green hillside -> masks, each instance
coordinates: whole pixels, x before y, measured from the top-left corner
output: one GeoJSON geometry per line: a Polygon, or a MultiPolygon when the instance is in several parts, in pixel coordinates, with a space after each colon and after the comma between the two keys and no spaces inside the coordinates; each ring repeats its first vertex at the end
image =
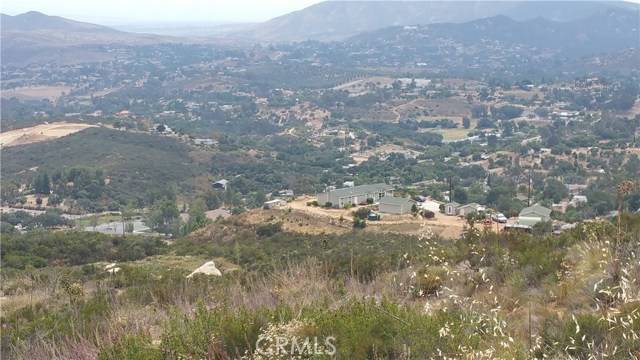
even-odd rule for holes
{"type": "Polygon", "coordinates": [[[2,172],[4,181],[11,180],[21,183],[30,183],[36,174],[45,172],[52,175],[60,171],[81,168],[100,170],[108,180],[105,189],[108,197],[116,197],[121,200],[141,197],[145,193],[154,189],[164,188],[177,186],[178,190],[189,190],[192,178],[200,172],[200,166],[189,156],[190,146],[171,138],[111,130],[103,128],[93,128],[49,142],[37,143],[3,149],[2,156],[2,172]]]}

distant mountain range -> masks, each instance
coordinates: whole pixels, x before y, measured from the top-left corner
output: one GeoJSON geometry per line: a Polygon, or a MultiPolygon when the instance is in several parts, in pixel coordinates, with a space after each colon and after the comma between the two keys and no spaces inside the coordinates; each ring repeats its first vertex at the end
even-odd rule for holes
{"type": "Polygon", "coordinates": [[[0,14],[0,49],[3,64],[13,64],[29,62],[37,62],[42,58],[48,61],[57,56],[62,63],[82,55],[78,60],[86,60],[81,57],[98,60],[107,56],[104,52],[94,49],[87,51],[87,49],[79,50],[81,47],[112,44],[131,45],[137,45],[173,41],[173,39],[165,36],[146,34],[137,34],[120,31],[104,26],[75,21],[56,16],[51,16],[35,11],[13,16],[4,14],[0,14]]]}
{"type": "Polygon", "coordinates": [[[8,32],[29,32],[49,30],[59,31],[86,32],[119,33],[117,30],[104,26],[71,20],[56,16],[51,16],[35,11],[25,13],[14,16],[4,14],[0,14],[1,23],[0,28],[3,33],[8,32]]]}
{"type": "MultiPolygon", "coordinates": [[[[225,41],[280,42],[311,40],[347,40],[351,42],[372,42],[371,47],[391,44],[418,49],[436,38],[449,38],[461,44],[467,44],[482,41],[497,41],[508,44],[523,44],[529,47],[548,48],[562,48],[567,52],[572,51],[577,54],[612,51],[628,48],[638,48],[640,21],[640,4],[617,1],[369,1],[326,1],[242,30],[220,32],[216,37],[225,41]]],[[[0,21],[1,60],[4,65],[17,65],[38,62],[68,63],[107,60],[116,55],[106,48],[111,45],[143,45],[172,42],[198,43],[212,40],[203,38],[191,39],[127,32],[99,25],[75,21],[33,11],[15,16],[2,14],[0,21]]]]}
{"type": "Polygon", "coordinates": [[[454,42],[467,48],[479,44],[490,46],[495,43],[510,46],[521,45],[530,49],[550,49],[571,57],[616,51],[640,47],[640,20],[637,12],[616,8],[612,8],[600,13],[593,14],[585,18],[562,22],[549,20],[539,17],[529,20],[517,21],[503,15],[480,19],[464,23],[447,23],[412,26],[397,26],[357,35],[347,40],[349,43],[356,44],[363,48],[377,48],[381,50],[391,48],[422,49],[431,49],[439,43],[454,42]]]}
{"type": "Polygon", "coordinates": [[[520,21],[538,18],[554,21],[569,21],[587,17],[611,9],[622,9],[638,11],[640,5],[621,1],[326,1],[298,11],[287,14],[257,25],[243,33],[244,36],[266,41],[341,40],[357,34],[393,26],[434,24],[439,23],[461,23],[501,15],[520,21]]]}

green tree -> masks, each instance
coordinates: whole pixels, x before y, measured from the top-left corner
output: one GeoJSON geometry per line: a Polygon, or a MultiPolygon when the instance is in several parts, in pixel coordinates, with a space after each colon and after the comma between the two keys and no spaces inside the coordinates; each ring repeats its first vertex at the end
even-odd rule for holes
{"type": "Polygon", "coordinates": [[[37,174],[33,184],[34,191],[39,194],[50,194],[51,190],[50,185],[50,180],[48,174],[45,172],[37,174]]]}
{"type": "Polygon", "coordinates": [[[148,225],[153,229],[160,232],[175,234],[177,225],[179,225],[179,210],[175,202],[169,199],[162,199],[155,202],[148,216],[148,225]]]}
{"type": "Polygon", "coordinates": [[[550,199],[557,203],[568,196],[568,191],[564,184],[556,179],[550,178],[545,183],[543,194],[544,199],[550,199]]]}
{"type": "Polygon", "coordinates": [[[208,220],[205,213],[206,209],[205,204],[203,200],[197,200],[189,207],[189,219],[185,227],[185,234],[189,233],[205,226],[208,220]]]}
{"type": "Polygon", "coordinates": [[[470,119],[467,117],[463,117],[463,122],[462,120],[463,126],[465,129],[469,129],[470,127],[470,119]]]}

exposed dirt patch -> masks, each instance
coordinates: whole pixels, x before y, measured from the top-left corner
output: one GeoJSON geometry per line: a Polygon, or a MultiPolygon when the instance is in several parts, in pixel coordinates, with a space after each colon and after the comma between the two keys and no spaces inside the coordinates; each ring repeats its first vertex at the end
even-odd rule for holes
{"type": "Polygon", "coordinates": [[[283,230],[289,232],[314,235],[323,234],[340,234],[350,231],[352,227],[350,218],[344,218],[342,221],[337,218],[304,212],[305,211],[290,209],[286,207],[282,209],[260,210],[253,210],[242,215],[247,223],[252,224],[262,224],[266,222],[278,222],[282,223],[283,230]]]}
{"type": "Polygon", "coordinates": [[[34,126],[0,133],[0,144],[4,147],[9,147],[39,142],[47,141],[62,137],[78,132],[87,128],[98,127],[95,125],[78,123],[56,122],[58,123],[42,124],[34,126]]]}

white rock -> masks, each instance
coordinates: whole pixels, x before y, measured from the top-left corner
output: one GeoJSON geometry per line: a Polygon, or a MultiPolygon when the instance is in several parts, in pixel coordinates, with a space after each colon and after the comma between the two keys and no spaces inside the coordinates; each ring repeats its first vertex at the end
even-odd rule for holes
{"type": "Polygon", "coordinates": [[[220,276],[222,275],[221,271],[216,267],[214,261],[208,261],[188,275],[187,278],[191,278],[192,277],[196,274],[202,273],[203,274],[209,275],[220,276]]]}

